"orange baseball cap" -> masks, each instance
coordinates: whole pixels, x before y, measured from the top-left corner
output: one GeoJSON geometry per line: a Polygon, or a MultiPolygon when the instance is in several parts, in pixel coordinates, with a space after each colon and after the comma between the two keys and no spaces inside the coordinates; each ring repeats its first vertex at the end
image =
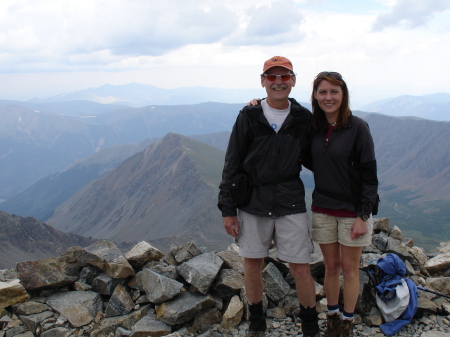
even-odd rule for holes
{"type": "Polygon", "coordinates": [[[268,69],[269,69],[277,66],[285,68],[293,72],[293,66],[290,60],[284,57],[280,56],[275,56],[264,62],[263,71],[264,74],[268,69]]]}

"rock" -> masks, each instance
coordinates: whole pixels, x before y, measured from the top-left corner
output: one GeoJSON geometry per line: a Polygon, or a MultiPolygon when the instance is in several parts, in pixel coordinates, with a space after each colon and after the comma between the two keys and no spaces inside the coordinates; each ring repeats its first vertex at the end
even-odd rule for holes
{"type": "Polygon", "coordinates": [[[428,260],[425,264],[425,267],[429,273],[436,273],[445,271],[446,269],[450,268],[450,251],[447,252],[439,255],[435,257],[428,260]]]}
{"type": "Polygon", "coordinates": [[[196,256],[200,255],[203,253],[192,243],[188,243],[180,247],[175,247],[173,248],[166,254],[165,259],[168,263],[172,265],[177,266],[182,263],[191,259],[196,256]]]}
{"type": "Polygon", "coordinates": [[[227,309],[224,314],[222,319],[221,326],[227,329],[237,328],[239,325],[241,321],[243,316],[244,306],[242,302],[239,298],[240,297],[236,295],[232,297],[227,309]]]}
{"type": "Polygon", "coordinates": [[[135,306],[133,301],[129,293],[128,293],[123,285],[119,284],[115,289],[107,305],[105,312],[105,317],[122,316],[128,314],[135,306]]]}
{"type": "Polygon", "coordinates": [[[155,314],[150,313],[139,320],[133,327],[131,332],[130,337],[145,337],[150,336],[154,337],[161,336],[165,336],[172,332],[172,327],[169,325],[162,322],[158,320],[155,314]]]}
{"type": "Polygon", "coordinates": [[[378,234],[379,233],[382,231],[387,233],[389,232],[390,224],[390,218],[387,218],[382,217],[378,218],[373,218],[373,229],[374,233],[378,234]]]}
{"type": "Polygon", "coordinates": [[[150,306],[145,305],[134,311],[126,315],[121,316],[109,317],[105,318],[98,323],[95,327],[90,330],[90,336],[107,336],[115,333],[116,329],[120,327],[126,329],[130,329],[143,317],[150,311],[150,306]]]}
{"type": "Polygon", "coordinates": [[[158,304],[171,299],[180,293],[183,286],[183,284],[177,281],[172,279],[156,273],[149,269],[145,269],[142,271],[141,280],[142,287],[147,295],[147,298],[150,302],[158,304]]]}
{"type": "Polygon", "coordinates": [[[125,257],[132,266],[136,269],[140,269],[149,262],[153,261],[157,261],[161,259],[165,255],[161,251],[144,241],[141,241],[125,254],[125,257]]]}
{"type": "Polygon", "coordinates": [[[221,297],[229,299],[235,295],[239,294],[240,290],[244,285],[244,276],[239,272],[235,270],[231,269],[222,269],[220,272],[218,277],[214,285],[215,292],[217,292],[221,297]]]}
{"type": "Polygon", "coordinates": [[[212,307],[215,303],[213,298],[209,295],[204,295],[196,293],[183,293],[178,296],[155,307],[158,319],[170,325],[185,323],[193,318],[198,314],[212,307]]]}
{"type": "Polygon", "coordinates": [[[223,263],[223,260],[214,253],[206,253],[197,256],[183,263],[176,268],[178,272],[187,282],[195,287],[199,291],[203,294],[207,293],[211,285],[218,274],[223,263]]]}
{"type": "Polygon", "coordinates": [[[27,326],[28,330],[35,334],[37,329],[38,325],[46,319],[53,316],[53,312],[51,311],[45,311],[43,312],[30,315],[19,315],[19,319],[27,326]]]}
{"type": "Polygon", "coordinates": [[[103,261],[103,266],[97,266],[111,277],[117,279],[124,279],[130,276],[134,276],[135,272],[131,266],[114,243],[110,241],[103,240],[95,243],[85,249],[87,252],[96,256],[103,261]]]}
{"type": "Polygon", "coordinates": [[[18,279],[4,282],[0,282],[0,309],[5,308],[12,305],[21,303],[25,302],[30,298],[24,287],[20,284],[18,279]]]}
{"type": "Polygon", "coordinates": [[[71,291],[73,292],[61,293],[57,293],[47,298],[46,303],[56,311],[65,316],[73,327],[80,327],[88,324],[92,322],[96,316],[97,312],[102,312],[103,302],[99,294],[92,291],[71,291]]]}
{"type": "Polygon", "coordinates": [[[12,308],[13,312],[17,315],[30,315],[40,313],[46,311],[50,309],[49,306],[43,303],[38,302],[34,301],[29,301],[24,303],[16,305],[15,304],[12,308]]]}
{"type": "Polygon", "coordinates": [[[26,290],[36,290],[51,287],[61,287],[72,284],[78,279],[79,273],[79,265],[64,262],[61,258],[48,258],[34,261],[21,262],[17,264],[17,270],[20,281],[26,290]]]}
{"type": "Polygon", "coordinates": [[[103,273],[99,275],[92,281],[92,290],[99,293],[103,295],[111,295],[116,287],[118,285],[123,283],[123,280],[115,279],[114,279],[109,275],[105,273],[103,273]]]}
{"type": "Polygon", "coordinates": [[[262,270],[264,289],[268,297],[276,303],[279,303],[286,295],[289,291],[290,287],[288,283],[284,279],[282,275],[278,269],[271,262],[262,270]]]}
{"type": "Polygon", "coordinates": [[[243,275],[244,273],[244,258],[239,256],[237,252],[233,250],[230,250],[226,251],[218,252],[217,255],[218,256],[223,260],[226,266],[234,270],[243,275]]]}

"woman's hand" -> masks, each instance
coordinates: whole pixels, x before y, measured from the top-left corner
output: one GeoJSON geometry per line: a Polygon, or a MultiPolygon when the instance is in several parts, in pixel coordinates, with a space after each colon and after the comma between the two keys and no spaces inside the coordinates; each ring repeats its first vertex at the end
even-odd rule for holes
{"type": "Polygon", "coordinates": [[[361,217],[357,217],[351,229],[350,236],[352,240],[354,240],[363,237],[367,232],[367,226],[366,221],[362,220],[362,218],[361,217]]]}

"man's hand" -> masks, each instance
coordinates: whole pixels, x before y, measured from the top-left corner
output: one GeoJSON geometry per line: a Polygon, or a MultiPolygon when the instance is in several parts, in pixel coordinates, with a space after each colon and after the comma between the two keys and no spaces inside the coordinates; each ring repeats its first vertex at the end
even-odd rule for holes
{"type": "Polygon", "coordinates": [[[261,100],[260,98],[256,98],[258,99],[254,99],[247,103],[247,106],[254,106],[258,105],[261,100]]]}
{"type": "Polygon", "coordinates": [[[229,216],[227,217],[223,217],[223,223],[227,233],[232,236],[235,237],[238,235],[239,231],[239,223],[237,217],[238,216],[229,216]]]}

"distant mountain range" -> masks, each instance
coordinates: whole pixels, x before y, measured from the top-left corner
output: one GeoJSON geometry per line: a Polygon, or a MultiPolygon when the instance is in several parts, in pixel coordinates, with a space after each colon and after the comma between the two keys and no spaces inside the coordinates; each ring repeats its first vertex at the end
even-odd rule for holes
{"type": "MultiPolygon", "coordinates": [[[[253,98],[261,97],[264,92],[260,89],[228,89],[204,87],[190,87],[171,89],[164,89],[149,85],[131,83],[124,85],[111,85],[107,84],[99,87],[87,89],[39,100],[34,100],[33,102],[49,103],[78,101],[80,100],[100,103],[104,105],[120,105],[134,107],[143,107],[155,105],[178,105],[195,104],[207,102],[230,103],[237,103],[241,105],[253,98]]],[[[438,93],[433,95],[413,96],[405,95],[368,103],[358,109],[363,111],[380,113],[392,116],[411,116],[440,121],[450,121],[450,93],[438,93]]],[[[309,97],[309,92],[302,91],[302,97],[309,97]]]]}
{"type": "Polygon", "coordinates": [[[115,104],[124,105],[132,107],[143,107],[153,105],[182,105],[195,104],[207,102],[238,103],[241,105],[253,98],[260,97],[263,92],[262,89],[227,89],[203,87],[189,87],[170,89],[164,89],[149,85],[134,83],[123,85],[113,85],[107,84],[99,87],[87,89],[38,100],[33,100],[33,102],[65,102],[82,100],[105,104],[115,104]]]}
{"type": "Polygon", "coordinates": [[[413,116],[431,120],[446,121],[450,121],[450,94],[446,93],[438,93],[436,94],[417,96],[413,96],[407,95],[376,101],[361,107],[360,110],[370,112],[378,112],[386,115],[395,116],[413,116]]]}

